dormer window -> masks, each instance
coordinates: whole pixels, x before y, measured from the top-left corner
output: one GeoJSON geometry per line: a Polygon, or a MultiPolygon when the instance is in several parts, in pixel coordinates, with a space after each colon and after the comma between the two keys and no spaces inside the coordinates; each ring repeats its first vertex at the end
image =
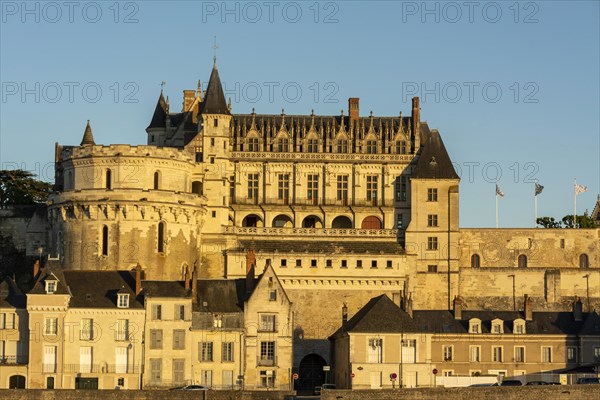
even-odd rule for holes
{"type": "Polygon", "coordinates": [[[48,280],[46,281],[45,282],[45,289],[47,294],[53,294],[56,292],[57,288],[57,281],[55,280],[48,280]]]}
{"type": "Polygon", "coordinates": [[[503,321],[499,319],[495,319],[493,321],[492,319],[492,324],[491,326],[493,335],[494,334],[500,334],[504,333],[503,328],[503,321]]]}
{"type": "Polygon", "coordinates": [[[123,293],[119,293],[118,296],[117,300],[117,304],[118,308],[128,308],[129,306],[129,294],[123,293]]]}
{"type": "Polygon", "coordinates": [[[525,325],[525,321],[522,319],[516,319],[513,324],[514,325],[514,329],[513,330],[514,334],[525,334],[526,332],[525,325]]]}
{"type": "Polygon", "coordinates": [[[482,333],[481,332],[481,320],[477,319],[478,318],[474,318],[469,321],[469,333],[476,334],[482,333]]]}

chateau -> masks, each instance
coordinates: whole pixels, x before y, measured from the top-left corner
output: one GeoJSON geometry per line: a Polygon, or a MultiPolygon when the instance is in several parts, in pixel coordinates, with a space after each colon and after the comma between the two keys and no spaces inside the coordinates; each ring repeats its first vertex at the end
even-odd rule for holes
{"type": "MultiPolygon", "coordinates": [[[[342,368],[331,352],[343,331],[342,326],[372,299],[384,295],[404,310],[408,303],[422,321],[454,312],[457,298],[465,310],[508,313],[513,320],[527,307],[546,312],[570,312],[577,303],[592,317],[600,306],[600,229],[467,229],[459,227],[459,178],[439,132],[422,119],[419,98],[413,98],[410,115],[383,116],[361,113],[359,98],[349,98],[348,110],[336,115],[255,114],[236,114],[226,101],[215,61],[206,90],[184,90],[182,110],[173,113],[162,91],[147,129],[147,145],[100,144],[102,133],[93,134],[89,120],[79,146],[55,145],[55,190],[47,204],[46,253],[52,256],[57,280],[82,282],[76,273],[112,273],[137,270],[139,288],[131,282],[131,305],[146,311],[139,315],[132,310],[132,318],[145,318],[146,349],[145,376],[139,376],[140,386],[153,387],[168,373],[168,382],[201,382],[228,387],[243,380],[248,387],[290,386],[292,373],[299,373],[298,387],[309,388],[323,381],[322,366],[334,363],[335,376],[346,383],[352,370],[342,368]],[[213,342],[221,349],[245,347],[245,366],[238,357],[231,359],[232,368],[210,367],[214,345],[199,337],[226,325],[230,336],[213,342]],[[259,339],[240,344],[263,332],[277,333],[266,347],[259,339]],[[163,331],[172,330],[176,319],[179,331],[193,331],[187,335],[179,333],[163,338],[163,331]],[[163,340],[174,345],[172,352],[155,351],[163,340]],[[198,357],[191,359],[176,349],[191,349],[198,357]],[[157,305],[170,323],[163,327],[157,305]],[[256,291],[268,282],[264,296],[256,291]],[[275,285],[280,297],[271,298],[275,285]]],[[[413,328],[433,346],[438,342],[431,329],[413,328]]],[[[558,361],[543,368],[558,369],[583,363],[558,361]]],[[[430,374],[433,356],[422,353],[428,365],[418,371],[430,374]]],[[[34,306],[38,294],[28,293],[27,310],[34,306]]],[[[426,384],[432,380],[424,375],[413,384],[426,384]]],[[[591,341],[597,345],[600,360],[600,333],[591,341]]],[[[39,286],[47,274],[35,273],[39,286]]],[[[510,375],[524,368],[503,368],[510,375]]],[[[133,379],[124,387],[137,387],[133,379]]],[[[69,307],[66,297],[59,307],[69,307]]]]}

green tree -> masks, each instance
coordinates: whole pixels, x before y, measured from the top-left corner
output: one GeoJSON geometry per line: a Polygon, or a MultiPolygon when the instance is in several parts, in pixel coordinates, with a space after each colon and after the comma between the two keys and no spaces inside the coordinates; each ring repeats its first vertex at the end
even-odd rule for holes
{"type": "MultiPolygon", "coordinates": [[[[576,229],[577,228],[583,228],[581,229],[590,228],[596,228],[593,220],[590,216],[586,215],[577,215],[576,221],[577,225],[576,229]]],[[[567,215],[562,218],[563,225],[567,228],[574,228],[574,220],[573,215],[567,215]]]]}
{"type": "Polygon", "coordinates": [[[541,226],[545,228],[561,228],[561,221],[556,221],[554,217],[539,217],[541,218],[537,218],[536,223],[541,226]]]}
{"type": "Polygon", "coordinates": [[[35,175],[27,171],[21,170],[0,170],[0,206],[15,205],[31,205],[39,203],[44,203],[52,190],[52,184],[35,179],[35,175]]]}

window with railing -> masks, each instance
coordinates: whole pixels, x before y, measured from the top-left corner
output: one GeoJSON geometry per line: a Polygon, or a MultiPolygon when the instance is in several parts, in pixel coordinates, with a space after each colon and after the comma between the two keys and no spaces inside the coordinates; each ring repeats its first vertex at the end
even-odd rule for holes
{"type": "Polygon", "coordinates": [[[85,340],[85,341],[94,339],[93,320],[94,319],[82,319],[81,321],[80,332],[80,340],[85,340]]]}
{"type": "Polygon", "coordinates": [[[128,333],[129,325],[129,321],[126,319],[118,319],[116,325],[115,336],[115,340],[118,341],[127,341],[129,338],[129,331],[128,333]]]}
{"type": "Polygon", "coordinates": [[[57,334],[58,326],[58,319],[56,318],[45,318],[44,323],[44,335],[55,335],[57,334]]]}
{"type": "Polygon", "coordinates": [[[275,365],[275,341],[262,341],[260,344],[260,350],[259,365],[275,365]]]}

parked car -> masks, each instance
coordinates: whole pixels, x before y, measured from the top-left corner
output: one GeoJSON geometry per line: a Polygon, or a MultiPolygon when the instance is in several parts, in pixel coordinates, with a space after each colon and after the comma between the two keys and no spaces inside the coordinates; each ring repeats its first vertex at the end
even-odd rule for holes
{"type": "Polygon", "coordinates": [[[510,380],[504,380],[499,383],[499,386],[521,386],[524,384],[519,380],[512,380],[508,379],[510,380]]]}
{"type": "Polygon", "coordinates": [[[326,390],[331,390],[336,389],[336,385],[334,384],[323,384],[321,388],[321,391],[326,390]]]}
{"type": "Polygon", "coordinates": [[[552,385],[553,383],[542,381],[530,381],[525,384],[528,386],[546,385],[552,385]]]}
{"type": "Polygon", "coordinates": [[[596,377],[586,377],[584,378],[580,378],[577,380],[577,384],[600,384],[600,378],[596,377]]]}
{"type": "Polygon", "coordinates": [[[172,388],[169,390],[197,390],[204,391],[209,390],[209,388],[205,386],[197,385],[188,385],[184,386],[172,388]]]}

